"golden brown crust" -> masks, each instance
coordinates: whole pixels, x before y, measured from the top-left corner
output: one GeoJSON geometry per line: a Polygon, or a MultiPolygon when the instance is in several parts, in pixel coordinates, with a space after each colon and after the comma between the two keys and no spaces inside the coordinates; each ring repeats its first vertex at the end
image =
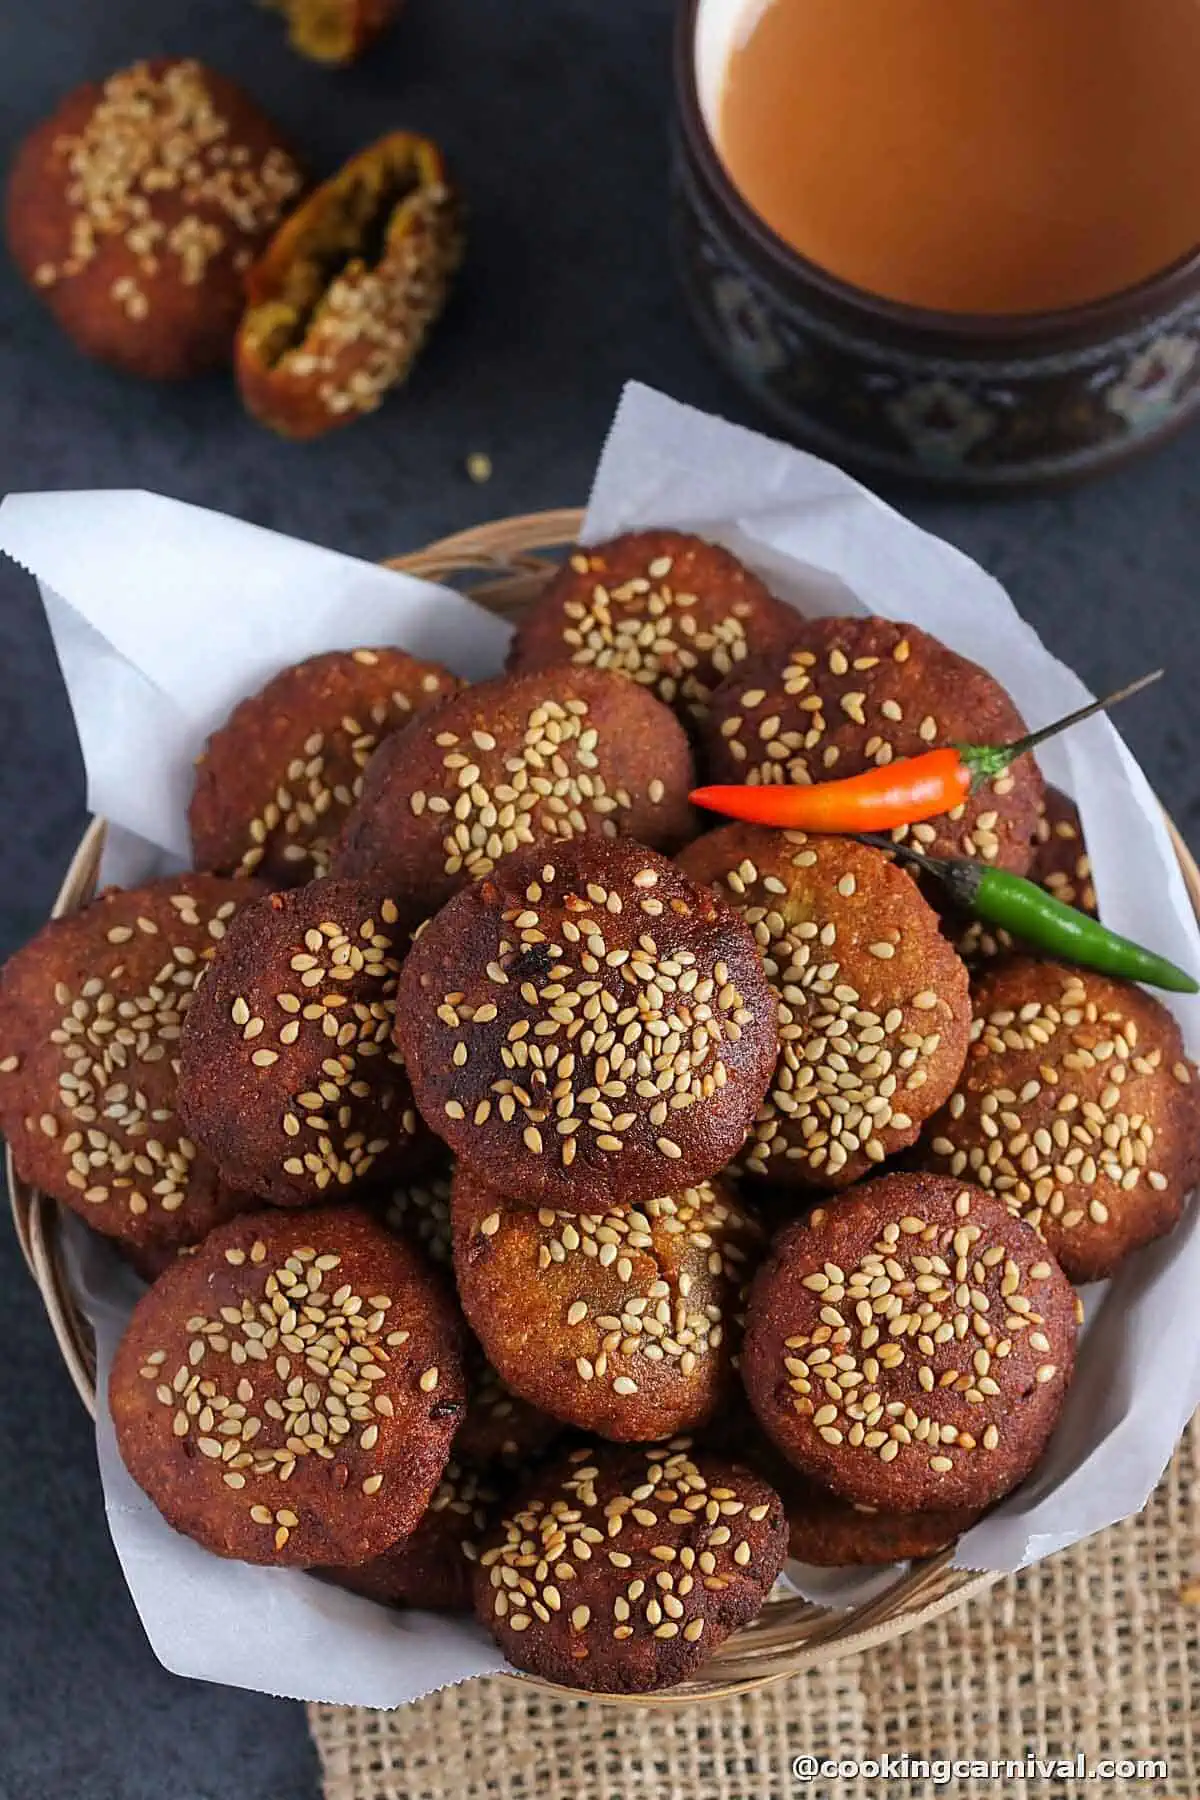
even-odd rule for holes
{"type": "Polygon", "coordinates": [[[501,1486],[485,1473],[465,1465],[455,1456],[448,1462],[427,1509],[412,1534],[373,1559],[360,1565],[324,1571],[333,1582],[356,1594],[384,1604],[442,1611],[469,1612],[473,1610],[473,1565],[477,1562],[482,1542],[495,1517],[502,1500],[501,1486]]]}
{"type": "Polygon", "coordinates": [[[188,821],[196,864],[222,873],[255,874],[277,887],[291,887],[328,874],[334,841],[361,790],[364,771],[379,742],[460,689],[460,680],[438,664],[422,661],[397,648],[379,647],[322,653],[281,671],[256,693],[243,700],[210,739],[198,761],[188,821]]]}
{"type": "Polygon", "coordinates": [[[342,1197],[362,1183],[398,1178],[428,1154],[403,1063],[391,1040],[398,975],[408,939],[393,905],[356,884],[331,879],[264,898],[241,914],[199,993],[181,1045],[179,1105],[190,1130],[230,1183],[283,1207],[342,1197]]]}
{"type": "Polygon", "coordinates": [[[8,962],[0,979],[0,1122],[21,1178],[74,1209],[94,1228],[144,1250],[167,1250],[195,1240],[246,1204],[222,1185],[217,1170],[192,1139],[177,1109],[177,1076],[180,1033],[200,975],[208,967],[237,911],[262,895],[262,884],[187,873],[128,890],[108,890],[77,914],[49,923],[8,962]]]}
{"type": "Polygon", "coordinates": [[[779,1235],[751,1290],[741,1366],[747,1392],[763,1427],[786,1457],[805,1475],[850,1501],[890,1512],[983,1508],[1018,1484],[1038,1460],[1060,1414],[1074,1364],[1077,1323],[1074,1291],[1036,1234],[980,1188],[929,1174],[897,1174],[859,1185],[779,1235]]]}
{"type": "Polygon", "coordinates": [[[289,216],[247,278],[249,303],[237,334],[236,371],[244,403],[258,420],[288,438],[309,440],[377,409],[389,391],[404,382],[445,302],[462,254],[461,208],[438,148],[430,140],[397,131],[358,153],[289,216]]]}
{"type": "Polygon", "coordinates": [[[808,1498],[789,1509],[789,1556],[818,1567],[876,1566],[929,1557],[952,1545],[980,1518],[979,1510],[963,1509],[901,1514],[888,1514],[853,1506],[815,1488],[808,1489],[808,1498]]]}
{"type": "Polygon", "coordinates": [[[235,85],[193,60],[152,59],[74,90],[18,150],[7,186],[7,234],[14,261],[66,333],[85,353],[134,374],[157,379],[183,379],[230,360],[235,331],[244,306],[244,274],[303,185],[297,166],[273,126],[235,85]]]}
{"type": "Polygon", "coordinates": [[[552,578],[542,595],[518,625],[507,666],[516,673],[566,663],[621,673],[653,691],[689,721],[703,719],[713,690],[744,658],[770,641],[787,641],[798,622],[796,614],[730,552],[693,535],[671,530],[650,530],[625,534],[601,544],[577,548],[552,578]]]}
{"type": "Polygon", "coordinates": [[[816,1567],[878,1566],[928,1557],[956,1542],[981,1516],[980,1509],[968,1508],[892,1513],[855,1505],[810,1482],[791,1469],[787,1485],[780,1488],[789,1523],[789,1557],[816,1567]]]}
{"type": "Polygon", "coordinates": [[[626,1443],[657,1439],[702,1425],[735,1391],[734,1366],[746,1286],[766,1237],[725,1186],[711,1182],[646,1202],[628,1211],[593,1214],[533,1208],[507,1201],[461,1166],[456,1173],[453,1200],[455,1268],[460,1300],[489,1360],[512,1389],[534,1405],[581,1429],[626,1443]]]}
{"type": "Polygon", "coordinates": [[[393,742],[385,742],[366,774],[362,798],[348,819],[335,855],[334,872],[380,885],[417,919],[426,917],[472,880],[488,874],[501,858],[540,842],[549,848],[577,837],[631,836],[669,853],[694,834],[694,816],[687,799],[695,777],[687,740],[675,718],[650,695],[611,674],[561,670],[500,678],[470,687],[393,742]]]}
{"type": "Polygon", "coordinates": [[[465,1403],[460,1324],[450,1292],[425,1262],[358,1208],[317,1209],[298,1218],[267,1212],[220,1227],[193,1256],[178,1260],[139,1301],[114,1359],[108,1399],[125,1466],[172,1526],[217,1554],[250,1562],[294,1566],[360,1563],[414,1531],[439,1480],[465,1403]]]}
{"type": "Polygon", "coordinates": [[[628,1449],[592,1444],[573,1451],[534,1479],[513,1502],[486,1544],[475,1572],[475,1609],[512,1663],[545,1679],[598,1692],[646,1692],[673,1685],[691,1675],[733,1630],[756,1617],[783,1564],[787,1532],[781,1499],[760,1477],[680,1441],[628,1449]]]}
{"type": "Polygon", "coordinates": [[[951,1509],[904,1513],[889,1513],[851,1503],[804,1476],[784,1458],[758,1424],[753,1412],[746,1406],[717,1418],[702,1434],[702,1445],[753,1470],[774,1488],[783,1502],[789,1526],[789,1557],[816,1567],[876,1566],[930,1556],[957,1540],[982,1516],[978,1509],[951,1509]]]}
{"type": "Polygon", "coordinates": [[[774,1182],[830,1189],[848,1185],[915,1141],[925,1119],[948,1097],[963,1066],[971,1017],[967,970],[940,932],[938,920],[911,880],[882,853],[844,839],[731,824],[696,841],[678,858],[680,866],[738,910],[752,930],[778,1001],[780,1056],[772,1084],[759,1111],[738,1166],[774,1182]]]}
{"type": "Polygon", "coordinates": [[[709,1179],[738,1151],[776,1059],[775,1004],[751,936],[735,914],[665,859],[627,839],[590,839],[507,858],[490,875],[455,897],[418,936],[401,977],[395,1026],[424,1119],[484,1181],[517,1200],[580,1212],[603,1212],[709,1179]]]}
{"type": "Polygon", "coordinates": [[[998,964],[976,983],[972,1042],[958,1088],[931,1123],[920,1151],[926,1167],[979,1183],[1039,1232],[1071,1279],[1080,1283],[1109,1276],[1132,1251],[1165,1234],[1176,1225],[1200,1168],[1200,1079],[1187,1059],[1178,1025],[1164,1006],[1143,988],[1065,965],[1024,956],[998,964]]]}
{"type": "Polygon", "coordinates": [[[296,51],[322,64],[344,66],[358,60],[389,27],[400,11],[401,0],[268,0],[285,14],[289,25],[289,41],[296,51]]]}
{"type": "MultiPolygon", "coordinates": [[[[1023,736],[1025,725],[1009,696],[988,673],[916,627],[872,617],[799,620],[786,649],[772,649],[751,658],[728,677],[714,696],[702,736],[710,781],[797,784],[842,778],[955,741],[1003,745],[1023,736]]],[[[985,783],[945,818],[898,829],[894,836],[936,855],[971,857],[1020,873],[1028,871],[1043,784],[1032,756],[1025,755],[1000,777],[985,783]]]]}

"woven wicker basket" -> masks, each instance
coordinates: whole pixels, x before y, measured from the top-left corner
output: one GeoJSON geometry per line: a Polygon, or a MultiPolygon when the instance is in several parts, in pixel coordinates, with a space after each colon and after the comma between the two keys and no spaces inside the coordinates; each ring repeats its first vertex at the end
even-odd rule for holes
{"type": "MultiPolygon", "coordinates": [[[[950,1570],[951,1550],[914,1564],[868,1604],[837,1612],[794,1598],[770,1603],[758,1621],[728,1639],[698,1678],[661,1694],[604,1697],[608,1703],[662,1707],[735,1695],[794,1675],[817,1661],[864,1650],[899,1635],[989,1589],[998,1576],[950,1570]]],[[[429,579],[454,583],[490,609],[504,615],[518,614],[536,595],[555,563],[543,553],[574,542],[582,515],[573,509],[509,518],[465,531],[416,553],[390,560],[389,566],[429,579]]],[[[74,1384],[90,1413],[96,1409],[95,1360],[90,1331],[65,1278],[57,1238],[58,1207],[18,1179],[6,1154],[9,1193],[18,1236],[74,1384]]],[[[92,897],[104,841],[104,820],[95,820],[82,839],[54,906],[54,917],[74,912],[92,897]]],[[[1192,902],[1200,918],[1200,869],[1171,825],[1171,834],[1192,902]]],[[[577,1700],[580,1694],[523,1676],[512,1679],[577,1700]]]]}

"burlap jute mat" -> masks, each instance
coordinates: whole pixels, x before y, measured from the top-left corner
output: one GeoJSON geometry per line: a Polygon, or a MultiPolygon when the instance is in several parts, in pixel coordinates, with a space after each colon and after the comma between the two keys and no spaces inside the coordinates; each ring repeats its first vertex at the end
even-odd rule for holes
{"type": "Polygon", "coordinates": [[[660,1711],[552,1701],[505,1681],[476,1681],[393,1712],[314,1706],[309,1723],[323,1763],[325,1800],[777,1800],[809,1793],[823,1800],[916,1800],[925,1794],[1054,1796],[1056,1800],[1127,1800],[1131,1794],[1200,1800],[1200,1423],[1196,1420],[1144,1515],[998,1585],[978,1600],[866,1654],[824,1664],[783,1684],[733,1700],[660,1711]],[[983,1760],[1085,1754],[1089,1763],[1123,1756],[1167,1759],[1166,1779],[959,1777],[945,1783],[886,1775],[819,1778],[805,1786],[790,1773],[793,1757],[873,1760],[906,1752],[912,1757],[983,1760]]]}

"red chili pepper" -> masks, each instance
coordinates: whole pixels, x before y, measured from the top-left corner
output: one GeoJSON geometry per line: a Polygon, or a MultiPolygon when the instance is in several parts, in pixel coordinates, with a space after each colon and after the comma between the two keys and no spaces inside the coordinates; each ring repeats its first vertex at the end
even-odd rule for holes
{"type": "Polygon", "coordinates": [[[690,796],[693,803],[740,820],[782,828],[831,833],[887,831],[948,813],[983,783],[996,777],[1015,760],[1051,737],[1132,695],[1162,676],[1160,669],[1010,744],[997,746],[956,743],[839,780],[808,785],[723,785],[698,788],[690,796]]]}

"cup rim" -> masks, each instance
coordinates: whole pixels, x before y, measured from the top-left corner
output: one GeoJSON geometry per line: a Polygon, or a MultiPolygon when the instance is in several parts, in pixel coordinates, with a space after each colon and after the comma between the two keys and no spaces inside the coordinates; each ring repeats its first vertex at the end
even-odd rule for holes
{"type": "Polygon", "coordinates": [[[1130,320],[1166,312],[1200,286],[1200,240],[1171,263],[1134,284],[1079,305],[1021,313],[960,312],[927,308],[891,299],[845,281],[792,247],[752,208],[730,176],[700,110],[694,43],[702,0],[678,0],[674,52],[676,102],[685,139],[727,211],[763,257],[786,278],[799,279],[841,308],[856,311],[866,322],[895,331],[965,341],[1016,346],[1044,338],[1078,334],[1100,340],[1124,329],[1130,320]]]}

